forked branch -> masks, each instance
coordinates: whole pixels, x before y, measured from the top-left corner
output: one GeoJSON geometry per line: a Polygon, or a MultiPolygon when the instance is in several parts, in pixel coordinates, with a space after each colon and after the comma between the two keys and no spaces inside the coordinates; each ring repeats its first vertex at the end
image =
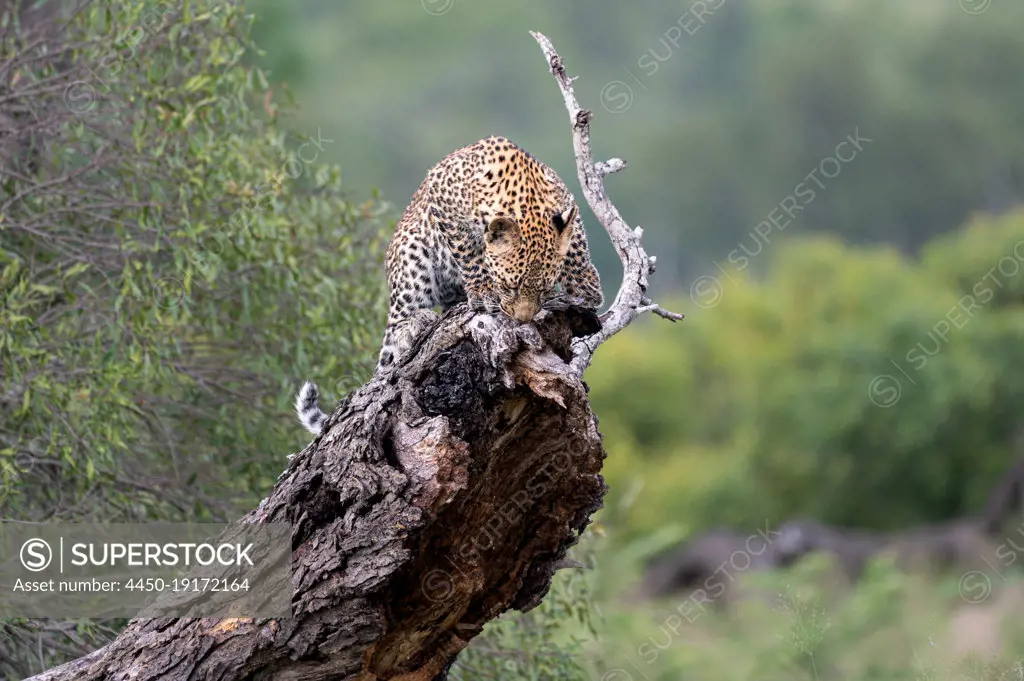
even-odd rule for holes
{"type": "Polygon", "coordinates": [[[623,280],[614,301],[609,309],[601,318],[603,328],[592,335],[577,340],[574,344],[573,370],[581,376],[591,361],[596,348],[610,337],[624,328],[641,313],[650,312],[674,322],[683,319],[684,315],[668,311],[655,304],[647,297],[648,277],[655,269],[655,257],[647,255],[641,241],[642,231],[640,227],[630,229],[608,196],[603,185],[603,177],[628,167],[624,160],[615,158],[595,163],[591,152],[589,124],[593,112],[580,107],[573,90],[572,77],[568,76],[561,58],[555,50],[549,38],[538,32],[531,30],[531,34],[541,47],[565,101],[571,122],[575,161],[584,195],[595,216],[607,232],[623,266],[623,280]]]}

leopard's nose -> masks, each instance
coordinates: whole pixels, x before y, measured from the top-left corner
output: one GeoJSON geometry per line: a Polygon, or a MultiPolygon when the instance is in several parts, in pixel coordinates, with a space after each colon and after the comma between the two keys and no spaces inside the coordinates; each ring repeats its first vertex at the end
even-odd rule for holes
{"type": "Polygon", "coordinates": [[[527,323],[533,320],[541,308],[537,305],[529,301],[523,301],[513,305],[513,312],[512,317],[517,321],[521,323],[527,323]]]}

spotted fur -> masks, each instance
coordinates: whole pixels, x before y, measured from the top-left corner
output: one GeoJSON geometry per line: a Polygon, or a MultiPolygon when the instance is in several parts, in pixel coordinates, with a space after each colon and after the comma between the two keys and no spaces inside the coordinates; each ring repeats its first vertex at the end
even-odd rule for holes
{"type": "Polygon", "coordinates": [[[327,416],[320,408],[318,402],[319,395],[317,386],[313,382],[306,381],[297,395],[294,407],[299,419],[303,426],[315,436],[319,435],[327,416]]]}
{"type": "MultiPolygon", "coordinates": [[[[414,319],[418,311],[449,307],[467,300],[474,308],[503,313],[520,322],[531,322],[547,299],[559,291],[582,300],[584,305],[596,310],[603,302],[599,276],[590,260],[586,237],[575,199],[554,171],[504,137],[488,137],[451,153],[430,170],[402,216],[387,249],[385,260],[390,297],[387,325],[377,368],[390,366],[408,350],[417,331],[414,319]]],[[[327,416],[319,409],[317,387],[308,381],[300,391],[294,406],[301,422],[313,435],[319,435],[327,416]]]]}
{"type": "Polygon", "coordinates": [[[504,137],[489,137],[452,152],[430,170],[399,221],[385,256],[389,290],[389,317],[377,367],[389,367],[407,350],[415,333],[409,318],[420,309],[446,308],[467,300],[476,309],[502,312],[521,323],[533,320],[545,300],[559,291],[583,300],[585,306],[596,309],[604,302],[598,274],[590,260],[586,237],[575,199],[554,171],[504,137]]]}

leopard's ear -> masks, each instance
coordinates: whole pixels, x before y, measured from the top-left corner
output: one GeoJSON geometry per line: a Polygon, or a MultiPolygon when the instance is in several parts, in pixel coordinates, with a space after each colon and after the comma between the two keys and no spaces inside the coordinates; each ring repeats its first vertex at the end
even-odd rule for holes
{"type": "Polygon", "coordinates": [[[491,220],[485,231],[485,244],[488,250],[495,252],[504,252],[518,246],[521,238],[520,229],[518,223],[510,217],[500,216],[491,220]]]}
{"type": "Polygon", "coordinates": [[[558,234],[562,235],[567,229],[571,227],[578,214],[578,208],[574,202],[567,210],[559,214],[557,213],[552,217],[552,222],[558,234]]]}
{"type": "Polygon", "coordinates": [[[578,208],[574,203],[570,208],[560,214],[556,214],[551,218],[556,231],[557,249],[560,256],[564,258],[568,252],[574,230],[572,226],[578,214],[578,208]]]}

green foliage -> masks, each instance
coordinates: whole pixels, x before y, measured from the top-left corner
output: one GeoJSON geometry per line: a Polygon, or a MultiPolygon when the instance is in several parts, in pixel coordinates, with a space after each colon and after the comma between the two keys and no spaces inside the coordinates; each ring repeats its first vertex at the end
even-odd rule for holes
{"type": "MultiPolygon", "coordinates": [[[[0,472],[6,491],[3,514],[38,520],[57,512],[63,519],[129,517],[225,518],[229,508],[214,500],[251,503],[281,470],[283,454],[302,443],[288,410],[290,395],[302,377],[330,378],[329,393],[353,386],[372,356],[381,319],[379,261],[383,235],[378,204],[353,202],[344,195],[337,169],[317,161],[317,135],[289,133],[260,109],[268,90],[261,72],[243,66],[249,19],[234,4],[190,3],[164,29],[138,43],[135,58],[124,55],[91,83],[98,97],[82,115],[53,116],[59,126],[43,139],[35,176],[15,177],[4,186],[0,326],[4,412],[0,472]],[[124,492],[83,505],[75,503],[98,483],[124,492]],[[75,185],[60,181],[89,159],[94,160],[75,185]]],[[[144,4],[94,5],[74,18],[66,40],[82,39],[73,58],[96,67],[144,10],[144,4]]],[[[60,77],[55,65],[44,61],[37,71],[21,70],[23,82],[60,77]]],[[[32,90],[41,107],[56,107],[60,100],[32,90]]]]}
{"type": "MultiPolygon", "coordinates": [[[[284,119],[291,107],[275,98],[261,70],[248,66],[250,17],[235,3],[193,0],[175,6],[139,1],[93,3],[72,15],[60,38],[62,50],[35,46],[32,33],[6,33],[0,54],[16,96],[0,100],[0,116],[19,121],[21,147],[0,148],[0,216],[0,517],[24,521],[230,521],[255,504],[272,486],[287,458],[308,439],[290,411],[294,393],[303,378],[320,380],[329,400],[362,383],[373,364],[383,320],[381,257],[386,225],[383,204],[351,198],[322,151],[333,142],[314,128],[294,133],[284,119]]],[[[0,658],[12,663],[0,673],[19,676],[71,653],[93,638],[58,623],[8,623],[13,629],[0,637],[0,658]]]]}
{"type": "Polygon", "coordinates": [[[683,678],[710,678],[819,681],[831,678],[882,679],[897,681],[962,678],[1009,681],[1020,668],[1021,661],[1008,652],[1024,646],[1024,631],[1014,615],[1024,584],[1018,576],[1000,585],[983,605],[967,605],[957,594],[957,576],[936,582],[906,575],[884,559],[875,560],[855,589],[836,580],[837,567],[823,554],[814,555],[785,571],[733,573],[738,590],[727,611],[706,606],[684,594],[655,603],[621,605],[597,643],[585,651],[594,669],[592,677],[618,681],[633,679],[668,681],[683,678]]]}
{"type": "Polygon", "coordinates": [[[909,261],[889,248],[854,249],[824,238],[775,244],[764,280],[753,279],[749,269],[721,275],[720,301],[705,310],[681,300],[667,305],[687,311],[688,319],[675,327],[655,319],[633,328],[601,348],[587,378],[611,455],[605,466],[614,502],[605,520],[631,537],[652,532],[667,522],[691,532],[711,523],[750,527],[806,514],[840,524],[886,528],[980,512],[989,491],[1019,453],[1013,444],[1024,408],[1024,347],[1019,343],[1024,326],[1024,212],[983,219],[927,247],[920,261],[909,261]],[[634,483],[644,486],[626,513],[615,509],[634,483]]]}

